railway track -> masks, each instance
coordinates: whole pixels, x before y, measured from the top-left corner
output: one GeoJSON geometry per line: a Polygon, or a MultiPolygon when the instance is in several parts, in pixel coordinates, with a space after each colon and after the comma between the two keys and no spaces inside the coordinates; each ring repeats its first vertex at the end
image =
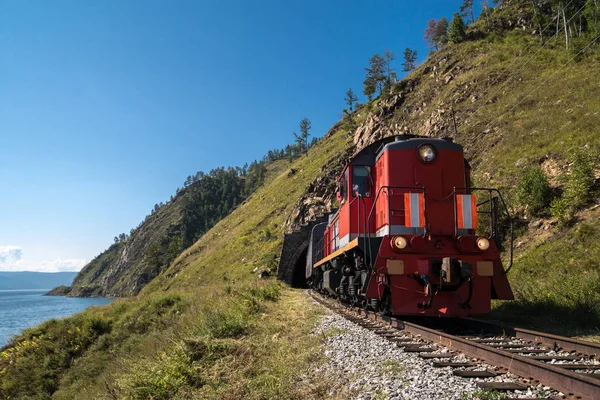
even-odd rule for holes
{"type": "Polygon", "coordinates": [[[405,352],[416,352],[422,358],[431,359],[435,367],[451,367],[455,375],[465,378],[491,378],[508,373],[522,377],[518,382],[498,381],[477,383],[480,388],[501,391],[525,390],[530,386],[542,384],[551,388],[560,393],[546,398],[591,400],[600,399],[600,344],[592,343],[524,329],[510,327],[469,319],[460,319],[458,326],[441,321],[425,325],[383,315],[344,304],[310,291],[311,296],[317,301],[333,311],[368,329],[403,348],[405,352]],[[477,361],[455,361],[458,352],[477,361]],[[482,369],[484,363],[495,367],[482,369]]]}

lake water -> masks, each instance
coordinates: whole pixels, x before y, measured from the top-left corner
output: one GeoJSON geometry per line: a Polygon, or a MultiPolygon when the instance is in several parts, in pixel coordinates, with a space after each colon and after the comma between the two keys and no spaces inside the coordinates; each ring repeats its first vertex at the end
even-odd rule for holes
{"type": "Polygon", "coordinates": [[[20,333],[23,329],[35,326],[48,319],[65,317],[79,312],[93,305],[102,305],[110,303],[113,299],[99,298],[75,298],[48,296],[42,296],[49,290],[0,290],[0,348],[9,342],[11,335],[20,333]]]}

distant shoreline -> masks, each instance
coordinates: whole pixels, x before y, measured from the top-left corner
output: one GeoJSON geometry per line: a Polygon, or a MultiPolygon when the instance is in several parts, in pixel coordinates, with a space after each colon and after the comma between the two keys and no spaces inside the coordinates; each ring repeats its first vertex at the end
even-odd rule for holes
{"type": "Polygon", "coordinates": [[[0,271],[0,290],[29,290],[27,289],[44,290],[49,291],[58,286],[66,285],[70,285],[76,276],[77,272],[51,272],[17,271],[0,271]]]}

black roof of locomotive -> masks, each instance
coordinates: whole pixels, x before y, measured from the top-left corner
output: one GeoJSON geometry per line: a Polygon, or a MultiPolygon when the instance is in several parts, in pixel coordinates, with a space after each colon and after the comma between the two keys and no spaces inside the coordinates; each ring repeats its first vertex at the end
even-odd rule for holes
{"type": "Polygon", "coordinates": [[[359,152],[351,161],[351,165],[373,165],[381,156],[386,150],[417,148],[424,144],[432,144],[439,149],[446,150],[463,151],[463,146],[453,142],[451,138],[439,138],[423,136],[409,135],[403,135],[401,136],[394,136],[382,139],[369,145],[359,152]]]}

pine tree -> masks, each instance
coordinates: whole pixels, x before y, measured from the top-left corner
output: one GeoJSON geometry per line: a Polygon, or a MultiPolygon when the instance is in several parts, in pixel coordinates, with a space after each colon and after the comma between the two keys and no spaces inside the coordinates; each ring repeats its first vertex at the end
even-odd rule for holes
{"type": "Polygon", "coordinates": [[[391,67],[391,62],[396,59],[396,58],[395,54],[388,49],[386,49],[384,53],[385,66],[387,71],[387,79],[391,81],[392,75],[393,72],[394,74],[394,70],[391,67]]]}
{"type": "Polygon", "coordinates": [[[385,87],[387,79],[385,74],[386,70],[386,61],[383,57],[376,53],[369,61],[371,67],[365,68],[367,73],[365,81],[363,82],[364,86],[364,92],[371,101],[374,93],[378,90],[381,95],[385,87]]]}
{"type": "Polygon", "coordinates": [[[411,50],[410,48],[406,48],[403,54],[404,58],[403,69],[404,72],[408,72],[413,71],[416,67],[417,51],[415,50],[411,50]]]}
{"type": "Polygon", "coordinates": [[[372,77],[369,76],[368,75],[363,83],[363,92],[367,97],[369,101],[373,101],[373,96],[376,92],[377,88],[377,85],[375,81],[372,77]]]}
{"type": "Polygon", "coordinates": [[[311,123],[309,119],[305,118],[300,122],[300,134],[293,133],[299,148],[299,151],[307,154],[308,150],[308,137],[310,136],[309,131],[311,128],[311,123]]]}
{"type": "Polygon", "coordinates": [[[353,110],[353,106],[358,100],[357,96],[355,94],[352,89],[351,87],[346,93],[346,97],[344,99],[346,103],[349,107],[350,112],[351,111],[353,110]]]}
{"type": "Polygon", "coordinates": [[[463,0],[463,3],[460,8],[460,12],[462,17],[469,18],[468,23],[470,24],[474,22],[473,1],[474,0],[463,0]]]}
{"type": "Polygon", "coordinates": [[[455,13],[449,27],[448,32],[448,38],[449,42],[454,43],[459,43],[465,40],[466,36],[466,26],[462,17],[459,13],[455,13]]]}

